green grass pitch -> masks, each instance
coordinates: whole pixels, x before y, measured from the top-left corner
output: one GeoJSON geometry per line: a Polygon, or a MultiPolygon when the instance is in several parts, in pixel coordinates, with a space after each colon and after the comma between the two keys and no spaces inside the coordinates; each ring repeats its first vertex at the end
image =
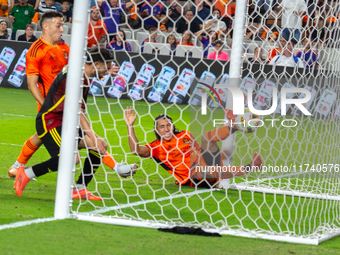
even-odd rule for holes
{"type": "MultiPolygon", "coordinates": [[[[339,238],[335,238],[316,247],[312,246],[227,236],[221,238],[189,236],[183,236],[160,232],[156,230],[130,227],[124,227],[71,220],[62,220],[0,231],[0,244],[1,254],[143,254],[172,254],[179,249],[185,253],[202,254],[339,254],[339,238]]],[[[231,228],[237,228],[241,225],[246,229],[253,230],[258,228],[276,231],[287,231],[294,228],[297,234],[309,233],[319,224],[319,217],[315,217],[316,213],[331,221],[338,204],[333,202],[323,203],[315,200],[286,197],[230,190],[227,194],[223,191],[202,194],[185,198],[149,203],[147,205],[107,212],[105,215],[121,216],[154,220],[190,221],[194,224],[213,223],[220,227],[225,220],[231,228]]],[[[35,103],[29,91],[0,88],[0,125],[1,131],[0,145],[1,151],[0,156],[1,168],[0,177],[1,197],[0,224],[5,224],[28,220],[53,216],[56,181],[57,173],[52,173],[39,178],[37,182],[30,182],[20,198],[15,195],[13,187],[14,181],[6,176],[8,168],[15,160],[24,141],[36,131],[34,123],[36,111],[35,103]]],[[[120,105],[113,103],[108,107],[103,98],[97,98],[96,107],[90,97],[88,108],[95,131],[110,142],[110,151],[118,161],[126,159],[129,163],[140,161],[143,169],[138,171],[133,180],[119,178],[109,169],[101,167],[96,174],[96,182],[91,183],[89,189],[100,193],[105,201],[93,203],[74,201],[72,210],[91,211],[106,206],[137,202],[141,200],[156,199],[179,193],[172,177],[150,159],[143,160],[130,154],[125,155],[128,150],[125,125],[122,118],[122,109],[130,105],[131,101],[122,100],[120,105]]],[[[278,150],[279,140],[289,138],[292,134],[285,130],[281,130],[267,134],[259,130],[256,139],[250,134],[237,138],[239,144],[234,161],[239,164],[247,163],[254,151],[258,151],[271,163],[287,162],[278,150]],[[273,139],[266,141],[259,145],[258,140],[267,135],[273,139]]],[[[141,118],[141,124],[136,129],[138,138],[142,141],[151,141],[154,137],[152,130],[152,118],[146,113],[151,112],[152,116],[156,116],[167,108],[167,113],[173,117],[179,129],[186,129],[185,122],[189,122],[193,116],[188,108],[182,111],[186,114],[181,115],[177,106],[152,104],[148,105],[136,101],[135,106],[141,118]]],[[[32,158],[28,165],[39,163],[49,158],[47,151],[42,147],[32,158]]],[[[311,144],[303,143],[305,152],[291,157],[293,162],[309,152],[313,152],[317,149],[311,144]]],[[[309,122],[306,128],[313,132],[320,132],[325,126],[315,127],[309,122]]],[[[285,155],[301,144],[296,143],[284,146],[285,155]]],[[[197,126],[193,125],[188,128],[192,133],[199,137],[197,126]]],[[[333,141],[327,141],[326,136],[324,146],[333,146],[333,141]]],[[[184,187],[183,192],[192,192],[192,189],[184,187]]],[[[331,161],[333,154],[327,159],[331,161]]]]}

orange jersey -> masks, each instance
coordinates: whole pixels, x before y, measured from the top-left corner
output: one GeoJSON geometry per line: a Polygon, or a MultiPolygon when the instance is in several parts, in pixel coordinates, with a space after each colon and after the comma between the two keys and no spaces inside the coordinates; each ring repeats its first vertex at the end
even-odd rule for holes
{"type": "Polygon", "coordinates": [[[38,85],[39,89],[44,97],[45,98],[53,81],[58,74],[68,62],[69,47],[67,45],[62,49],[59,45],[53,46],[44,41],[40,37],[40,39],[33,43],[30,48],[26,55],[26,76],[39,75],[38,85]]]}
{"type": "Polygon", "coordinates": [[[276,56],[280,54],[280,48],[277,48],[269,50],[267,54],[268,62],[269,62],[276,56]]]}
{"type": "Polygon", "coordinates": [[[89,21],[88,30],[88,43],[87,47],[92,47],[92,45],[96,45],[101,41],[101,37],[102,35],[106,36],[107,34],[107,29],[105,23],[100,20],[98,20],[95,25],[92,25],[91,21],[89,21]]]}
{"type": "Polygon", "coordinates": [[[186,131],[183,131],[175,135],[176,136],[170,141],[162,141],[156,140],[149,144],[145,145],[149,150],[151,155],[163,168],[177,179],[177,181],[183,184],[188,183],[190,175],[190,171],[193,167],[197,165],[200,158],[201,152],[201,148],[190,133],[186,131]]]}

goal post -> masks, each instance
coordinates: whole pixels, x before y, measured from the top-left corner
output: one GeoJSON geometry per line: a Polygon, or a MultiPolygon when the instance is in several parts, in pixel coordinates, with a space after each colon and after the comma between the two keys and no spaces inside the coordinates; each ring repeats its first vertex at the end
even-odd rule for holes
{"type": "Polygon", "coordinates": [[[83,69],[85,49],[85,40],[79,40],[79,38],[86,38],[87,34],[88,21],[89,1],[75,0],[74,3],[74,10],[78,10],[73,12],[73,28],[70,47],[73,49],[70,52],[68,67],[68,73],[65,98],[65,107],[68,111],[64,111],[63,117],[62,136],[62,141],[58,169],[58,175],[56,197],[55,204],[54,217],[58,219],[64,219],[69,217],[70,211],[70,204],[72,180],[74,175],[75,167],[75,160],[77,148],[77,132],[79,124],[79,101],[81,97],[81,87],[83,80],[83,69]]]}
{"type": "MultiPolygon", "coordinates": [[[[90,9],[81,0],[76,0],[72,29],[71,48],[65,106],[65,111],[55,210],[55,218],[73,217],[82,220],[119,225],[154,228],[179,226],[200,227],[206,231],[238,236],[316,245],[340,234],[339,202],[340,140],[340,112],[339,65],[337,59],[339,55],[339,3],[326,1],[302,18],[305,6],[301,6],[301,38],[294,40],[295,32],[290,28],[284,32],[286,9],[277,5],[267,6],[252,5],[246,0],[237,1],[234,15],[228,3],[218,0],[215,7],[221,2],[225,3],[224,10],[228,10],[212,23],[227,22],[225,29],[217,31],[230,61],[205,58],[218,50],[209,39],[215,34],[205,30],[203,38],[193,32],[187,35],[170,31],[163,18],[176,22],[174,14],[177,4],[190,11],[189,2],[158,1],[152,10],[158,12],[161,4],[165,11],[157,14],[161,18],[155,22],[156,30],[147,30],[145,9],[151,9],[151,3],[142,4],[140,13],[133,12],[139,6],[126,2],[117,8],[121,14],[121,30],[126,38],[107,39],[114,33],[108,33],[105,46],[113,50],[115,64],[120,67],[117,75],[92,80],[89,97],[86,104],[86,115],[94,131],[107,142],[109,152],[117,162],[138,163],[139,167],[135,175],[124,178],[103,163],[98,170],[92,172],[93,178],[87,189],[103,200],[97,201],[76,199],[70,200],[74,174],[81,173],[86,155],[80,152],[80,166],[74,167],[78,107],[81,87],[73,85],[81,83],[86,34],[90,9]],[[177,167],[186,162],[182,150],[190,146],[190,153],[200,148],[213,163],[221,153],[223,169],[253,166],[260,155],[263,169],[227,179],[221,172],[216,182],[205,183],[205,189],[200,186],[206,179],[196,178],[192,185],[185,185],[177,167]],[[178,137],[178,142],[171,144],[158,141],[163,149],[163,158],[156,153],[155,118],[161,114],[169,115],[178,130],[191,132],[191,137],[178,137]],[[255,110],[274,110],[269,114],[263,116],[249,112],[236,117],[237,125],[224,130],[230,123],[226,110],[233,107],[233,93],[224,85],[232,85],[243,94],[244,106],[251,104],[255,110]],[[145,158],[134,155],[129,144],[129,135],[124,117],[125,110],[131,106],[137,116],[133,128],[140,145],[148,145],[152,157],[145,158]],[[167,40],[173,35],[180,42],[174,50],[167,40]],[[283,113],[285,100],[291,100],[283,113]],[[175,164],[171,158],[183,158],[175,164]],[[303,114],[302,108],[312,115],[303,114]],[[192,36],[191,42],[184,37],[192,36]],[[300,92],[291,92],[297,87],[300,92]],[[257,125],[251,126],[250,120],[257,125]],[[155,36],[157,42],[151,42],[155,36]],[[123,47],[119,42],[123,39],[123,47]]],[[[208,18],[197,17],[196,7],[193,2],[193,16],[206,23],[216,18],[211,5],[208,18]]],[[[110,1],[104,0],[100,6],[104,9],[110,7],[110,1]]],[[[101,21],[114,18],[107,10],[101,21]]],[[[189,13],[183,20],[190,19],[189,13]]]]}

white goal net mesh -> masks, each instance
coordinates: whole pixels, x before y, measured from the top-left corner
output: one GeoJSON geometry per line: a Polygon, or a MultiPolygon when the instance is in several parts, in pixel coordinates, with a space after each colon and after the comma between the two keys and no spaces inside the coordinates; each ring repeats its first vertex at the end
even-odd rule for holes
{"type": "MultiPolygon", "coordinates": [[[[123,178],[103,163],[88,186],[88,190],[103,199],[102,201],[74,200],[71,209],[72,213],[81,219],[98,219],[108,222],[118,219],[128,220],[121,224],[152,227],[163,226],[194,226],[224,233],[297,242],[319,242],[339,233],[339,182],[340,158],[339,119],[340,115],[339,66],[339,3],[335,1],[279,0],[264,1],[258,0],[246,1],[246,13],[239,13],[234,0],[204,1],[121,1],[98,1],[89,12],[90,18],[88,48],[101,46],[113,50],[115,64],[121,68],[116,76],[106,76],[100,81],[93,79],[91,86],[92,97],[87,99],[86,113],[94,131],[107,142],[109,152],[117,162],[134,163],[138,162],[139,168],[135,175],[123,178]],[[216,86],[240,78],[239,87],[245,95],[251,88],[254,109],[262,110],[271,109],[273,102],[273,91],[277,91],[279,101],[274,113],[259,117],[263,126],[249,129],[254,132],[235,131],[236,138],[222,130],[226,125],[224,107],[231,107],[228,97],[229,90],[216,86]],[[216,182],[207,182],[192,173],[195,165],[187,163],[182,145],[187,142],[192,146],[197,142],[204,154],[216,164],[231,162],[233,166],[246,166],[252,163],[253,155],[261,155],[263,171],[256,171],[224,180],[228,174],[221,174],[216,182]],[[156,147],[149,146],[151,157],[147,158],[133,155],[129,145],[129,136],[123,112],[131,105],[138,115],[133,127],[140,146],[156,141],[154,120],[160,114],[169,115],[178,130],[191,132],[191,141],[182,133],[171,143],[162,143],[162,139],[156,147]],[[287,105],[286,116],[281,113],[280,94],[281,88],[303,88],[309,90],[312,98],[302,105],[313,115],[308,116],[292,105],[287,105]],[[232,51],[240,45],[233,45],[235,34],[243,34],[242,66],[233,67],[232,51]],[[234,21],[238,14],[245,20],[245,30],[234,31],[234,21]],[[229,77],[230,68],[241,68],[241,77],[229,77]],[[91,20],[97,11],[105,25],[91,20]],[[202,114],[202,98],[207,98],[206,115],[202,114]],[[182,168],[189,165],[187,180],[183,177],[182,168]],[[214,133],[216,122],[221,129],[214,133]]],[[[304,93],[287,93],[287,98],[305,98],[304,93]]],[[[75,168],[80,173],[82,168],[82,163],[75,168]]],[[[80,153],[85,158],[87,153],[80,153]]],[[[189,153],[196,149],[191,147],[189,153]]]]}

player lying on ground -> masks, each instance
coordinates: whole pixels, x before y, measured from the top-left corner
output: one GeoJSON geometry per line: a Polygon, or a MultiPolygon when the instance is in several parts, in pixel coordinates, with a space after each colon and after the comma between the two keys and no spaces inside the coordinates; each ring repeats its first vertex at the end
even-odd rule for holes
{"type": "MultiPolygon", "coordinates": [[[[36,127],[37,133],[48,151],[51,157],[50,159],[44,162],[28,168],[21,166],[17,168],[17,174],[15,182],[15,188],[17,196],[21,196],[24,189],[27,184],[32,178],[41,176],[49,172],[58,170],[58,165],[61,141],[62,120],[64,107],[64,103],[67,75],[67,65],[63,70],[59,73],[54,81],[38,114],[36,120],[36,127]]],[[[97,72],[98,79],[102,78],[110,67],[113,56],[111,52],[105,49],[93,49],[88,53],[84,68],[85,72],[85,86],[83,90],[83,97],[81,105],[80,124],[79,134],[81,138],[78,145],[79,149],[84,148],[88,148],[88,156],[85,161],[83,171],[77,182],[76,188],[73,191],[73,198],[79,198],[93,200],[103,200],[99,197],[95,196],[86,189],[87,185],[92,180],[93,175],[101,164],[101,157],[106,154],[107,145],[104,140],[95,134],[85,116],[84,111],[89,88],[88,78],[95,77],[97,72]]],[[[116,164],[115,170],[119,175],[135,174],[136,165],[122,165],[116,164]]],[[[77,164],[79,161],[79,155],[77,155],[77,164]]]]}
{"type": "MultiPolygon", "coordinates": [[[[41,20],[42,34],[41,38],[32,44],[26,55],[26,70],[28,87],[37,102],[39,112],[40,108],[43,103],[53,81],[58,74],[67,63],[68,61],[69,47],[64,43],[59,43],[62,37],[63,29],[63,16],[60,12],[50,11],[43,14],[41,20]]],[[[35,134],[25,142],[19,155],[15,163],[10,168],[8,172],[10,177],[15,178],[16,174],[16,168],[20,166],[25,166],[34,153],[38,150],[42,143],[37,134],[35,134]]],[[[102,160],[105,165],[114,170],[116,163],[112,156],[106,152],[102,160]]]]}
{"type": "MultiPolygon", "coordinates": [[[[219,178],[224,179],[228,179],[233,177],[242,175],[248,172],[262,169],[262,161],[259,154],[255,153],[252,160],[248,165],[234,167],[227,170],[229,171],[221,171],[216,167],[212,167],[207,171],[199,167],[220,165],[221,159],[221,154],[217,142],[225,139],[232,133],[238,131],[237,127],[230,128],[229,126],[223,126],[204,133],[202,137],[201,148],[192,135],[186,131],[178,131],[174,125],[170,116],[162,114],[156,117],[154,124],[154,131],[157,139],[151,143],[140,146],[133,127],[138,113],[134,115],[132,107],[128,107],[124,114],[125,120],[127,124],[129,146],[132,153],[139,156],[147,158],[151,157],[157,161],[163,168],[176,178],[176,184],[204,187],[213,187],[219,178]]],[[[231,110],[225,112],[229,120],[236,119],[231,110]]]]}

